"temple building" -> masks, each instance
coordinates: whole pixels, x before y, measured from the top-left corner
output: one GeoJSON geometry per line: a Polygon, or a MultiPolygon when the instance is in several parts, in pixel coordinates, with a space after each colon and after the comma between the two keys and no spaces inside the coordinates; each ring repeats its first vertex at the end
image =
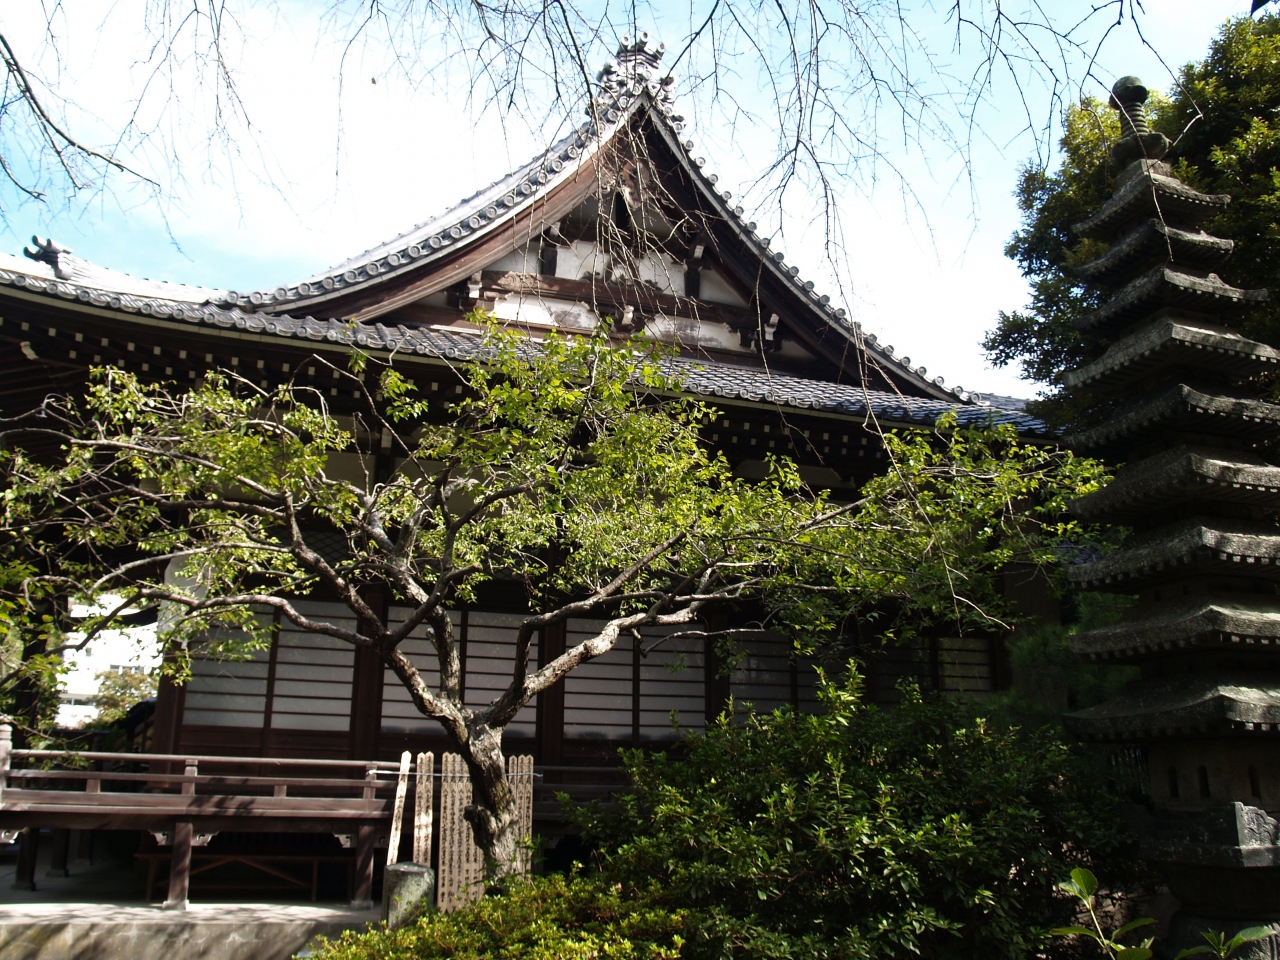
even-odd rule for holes
{"type": "Polygon", "coordinates": [[[1111,296],[1077,324],[1087,337],[1110,345],[1098,360],[1069,374],[1066,386],[1113,402],[1111,417],[1066,439],[1079,450],[1125,464],[1113,482],[1072,506],[1079,518],[1122,525],[1132,530],[1118,551],[1068,570],[1076,588],[1137,595],[1137,602],[1119,625],[1075,636],[1076,652],[1097,661],[1140,666],[1142,676],[1117,698],[1066,717],[1069,729],[1090,742],[1140,745],[1145,753],[1151,814],[1140,818],[1146,857],[1159,869],[1183,907],[1162,950],[1199,945],[1201,929],[1235,930],[1274,919],[1280,911],[1280,856],[1275,815],[1280,809],[1280,579],[1280,467],[1273,465],[1280,428],[1280,406],[1256,398],[1280,364],[1280,349],[1243,337],[1236,329],[1268,291],[1233,288],[1216,274],[1232,252],[1232,242],[1206,234],[1199,226],[1227,206],[1230,197],[1202,194],[1176,179],[1164,157],[1170,145],[1164,135],[1149,131],[1145,115],[1146,89],[1136,77],[1124,77],[1114,86],[1111,106],[1119,110],[1124,134],[1111,151],[1119,174],[1115,193],[1096,214],[1075,228],[1081,236],[1109,243],[1107,253],[1080,269],[1082,277],[1111,296]]]}
{"type": "MultiPolygon", "coordinates": [[[[770,454],[790,455],[809,484],[845,498],[886,467],[882,431],[927,426],[953,410],[961,424],[1012,423],[1027,439],[1050,441],[1046,425],[1013,405],[949,385],[858,326],[744,217],[690,139],[673,101],[674,79],[660,67],[662,49],[643,36],[626,40],[602,72],[584,124],[512,173],[438,216],[327,271],[267,290],[240,292],[142,280],[87,262],[53,241],[36,241],[23,258],[0,256],[0,413],[30,410],[50,393],[82,390],[90,366],[113,364],[147,378],[192,385],[210,370],[231,369],[267,388],[290,379],[324,392],[334,414],[348,417],[361,401],[320,358],[343,370],[353,348],[395,363],[442,419],[463,388],[456,366],[476,358],[480,330],[470,318],[479,310],[535,339],[551,333],[607,330],[621,346],[639,336],[672,346],[687,391],[712,402],[720,413],[704,434],[744,478],[763,478],[770,454]]],[[[436,723],[421,716],[373,651],[307,633],[284,622],[270,648],[243,662],[198,660],[189,684],[162,683],[151,733],[155,753],[390,761],[404,750],[440,750],[446,742],[436,723]]],[[[617,762],[617,746],[670,742],[674,715],[684,730],[697,730],[732,697],[763,708],[814,703],[814,673],[782,641],[754,643],[728,676],[701,639],[642,656],[638,638],[624,637],[610,653],[583,665],[528,706],[507,729],[505,748],[549,769],[617,762]]],[[[888,649],[869,661],[871,695],[893,700],[898,679],[911,674],[932,690],[983,692],[1006,683],[1001,637],[939,637],[918,649],[888,649]]],[[[493,590],[456,616],[468,704],[486,704],[506,685],[514,663],[512,638],[524,598],[493,590]]],[[[553,657],[593,629],[592,623],[572,621],[539,637],[535,656],[553,657]]],[[[1017,602],[1053,606],[1042,585],[1009,576],[1005,586],[1017,602]]],[[[435,669],[425,632],[403,648],[430,679],[435,669]]],[[[318,596],[306,601],[331,618],[346,614],[318,596]]],[[[383,477],[396,467],[389,454],[375,465],[383,477]]]]}

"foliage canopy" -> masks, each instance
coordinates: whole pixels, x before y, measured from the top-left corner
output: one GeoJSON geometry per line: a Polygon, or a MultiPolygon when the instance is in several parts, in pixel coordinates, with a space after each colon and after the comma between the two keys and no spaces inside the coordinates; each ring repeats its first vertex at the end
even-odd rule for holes
{"type": "MultiPolygon", "coordinates": [[[[1063,505],[1100,482],[1099,466],[1065,452],[1023,443],[1010,428],[962,430],[948,417],[936,431],[887,436],[891,468],[847,504],[806,486],[794,461],[776,457],[764,481],[745,480],[701,435],[715,411],[686,394],[671,358],[644,348],[619,348],[604,337],[548,337],[534,344],[515,332],[491,328],[478,345],[477,359],[458,368],[465,389],[443,418],[395,365],[341,374],[368,402],[354,419],[331,414],[323,390],[289,383],[270,393],[232,375],[214,374],[186,392],[111,369],[96,371],[86,398],[58,398],[0,428],[0,473],[6,482],[0,545],[9,572],[6,615],[19,630],[38,626],[28,596],[62,594],[91,607],[108,594],[117,600],[84,625],[86,643],[126,612],[157,605],[175,669],[192,654],[235,657],[270,642],[271,610],[302,629],[369,649],[398,677],[423,715],[438,720],[469,765],[478,793],[473,822],[482,849],[514,844],[510,795],[502,767],[501,731],[532,698],[584,662],[609,651],[622,632],[663,625],[709,637],[703,614],[712,604],[749,604],[764,615],[717,636],[728,642],[776,629],[808,647],[845,633],[852,618],[879,616],[875,629],[886,637],[907,635],[922,623],[946,622],[961,633],[990,628],[1002,612],[991,574],[1014,562],[1051,562],[1061,542],[1080,534],[1063,505]],[[517,589],[527,610],[512,646],[507,687],[487,705],[463,703],[460,653],[448,612],[498,586],[517,589]],[[598,632],[535,667],[530,654],[539,631],[573,617],[604,621],[598,632]],[[436,682],[401,650],[402,642],[421,626],[435,647],[436,682]],[[346,610],[328,617],[301,609],[292,598],[317,593],[336,599],[346,610]],[[389,595],[392,606],[371,602],[374,591],[389,595]]],[[[41,657],[67,648],[43,620],[41,657]]]]}

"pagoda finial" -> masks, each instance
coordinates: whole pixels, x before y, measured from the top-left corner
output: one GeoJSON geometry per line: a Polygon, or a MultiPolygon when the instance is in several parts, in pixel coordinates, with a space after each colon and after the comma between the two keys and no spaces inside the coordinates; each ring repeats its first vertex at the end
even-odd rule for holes
{"type": "Polygon", "coordinates": [[[1149,90],[1137,76],[1125,76],[1116,81],[1112,88],[1109,106],[1119,112],[1122,126],[1122,138],[1112,147],[1112,157],[1121,168],[1133,160],[1157,161],[1163,158],[1169,147],[1169,140],[1161,133],[1150,131],[1145,104],[1149,96],[1149,90]]]}

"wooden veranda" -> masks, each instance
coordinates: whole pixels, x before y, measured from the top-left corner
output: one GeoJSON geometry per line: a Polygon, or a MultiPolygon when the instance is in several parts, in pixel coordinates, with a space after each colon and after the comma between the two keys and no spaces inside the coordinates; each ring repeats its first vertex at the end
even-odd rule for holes
{"type": "MultiPolygon", "coordinates": [[[[332,833],[350,853],[348,866],[352,904],[368,905],[372,898],[375,854],[392,833],[398,854],[400,832],[391,828],[401,764],[391,761],[21,749],[12,748],[10,727],[0,724],[0,830],[40,829],[131,830],[150,832],[169,854],[147,853],[148,888],[167,874],[167,905],[179,909],[187,902],[194,852],[219,833],[332,833]]],[[[604,767],[533,767],[531,758],[510,758],[527,793],[528,829],[538,822],[550,827],[559,817],[559,792],[581,800],[607,795],[621,783],[621,769],[604,767]]],[[[426,784],[425,805],[441,815],[429,817],[424,859],[430,861],[434,845],[441,860],[475,859],[458,848],[462,811],[471,794],[461,758],[442,757],[438,791],[426,784]]],[[[196,855],[196,875],[219,859],[243,861],[268,874],[283,874],[283,858],[249,852],[230,856],[196,855]]],[[[292,881],[315,898],[317,862],[335,857],[309,857],[312,881],[292,881]]],[[[419,807],[419,786],[410,786],[409,809],[419,807]]],[[[23,877],[22,853],[17,876],[23,877]]]]}

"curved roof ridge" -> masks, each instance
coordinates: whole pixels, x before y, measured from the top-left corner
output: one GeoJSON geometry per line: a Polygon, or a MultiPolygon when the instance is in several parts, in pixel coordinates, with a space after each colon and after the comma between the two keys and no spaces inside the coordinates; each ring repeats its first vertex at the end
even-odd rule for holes
{"type": "MultiPolygon", "coordinates": [[[[477,333],[427,327],[411,328],[406,326],[247,312],[210,303],[180,302],[101,289],[32,272],[13,270],[0,262],[0,286],[16,287],[35,295],[156,318],[294,340],[325,342],[346,346],[462,361],[476,359],[483,340],[477,333]]],[[[1043,422],[1024,413],[988,406],[897,394],[850,384],[837,384],[726,363],[677,358],[669,362],[681,369],[687,390],[701,395],[769,402],[792,408],[856,416],[869,416],[927,427],[947,412],[956,411],[960,424],[1011,423],[1021,434],[1049,439],[1051,434],[1043,422]]]]}
{"type": "MultiPolygon", "coordinates": [[[[604,65],[597,77],[597,92],[587,110],[590,119],[509,174],[408,231],[298,283],[248,293],[213,291],[168,284],[170,300],[179,288],[200,295],[182,299],[200,303],[205,298],[225,309],[260,312],[319,310],[327,299],[421,268],[450,254],[455,248],[492,232],[555,186],[573,176],[637,112],[645,110],[704,196],[776,277],[830,329],[880,367],[942,401],[981,405],[982,397],[959,386],[947,386],[941,376],[931,375],[870,333],[800,275],[799,266],[788,264],[782,250],[771,250],[771,239],[758,235],[755,222],[746,222],[743,206],[733,204],[731,193],[717,189],[718,175],[706,169],[706,159],[694,156],[694,141],[681,138],[685,120],[674,111],[674,75],[658,66],[666,46],[651,43],[647,32],[633,39],[624,35],[615,58],[604,65]]],[[[102,283],[96,275],[84,277],[93,286],[141,296],[165,297],[165,293],[145,284],[102,283]]],[[[81,261],[104,276],[116,273],[81,261]]]]}

